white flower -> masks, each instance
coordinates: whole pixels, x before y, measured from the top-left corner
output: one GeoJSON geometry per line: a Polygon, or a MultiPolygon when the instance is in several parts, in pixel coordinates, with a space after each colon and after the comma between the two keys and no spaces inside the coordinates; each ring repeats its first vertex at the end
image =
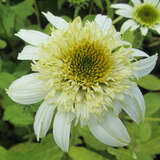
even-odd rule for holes
{"type": "Polygon", "coordinates": [[[63,151],[68,151],[69,147],[70,127],[74,120],[76,125],[79,121],[82,125],[87,125],[96,138],[103,143],[113,146],[122,146],[126,145],[130,142],[130,138],[124,125],[118,117],[118,113],[122,109],[127,112],[132,119],[138,123],[144,119],[145,111],[145,106],[143,96],[133,79],[144,76],[150,73],[156,64],[157,55],[149,56],[142,51],[135,49],[129,47],[125,48],[126,42],[122,41],[119,33],[113,28],[111,19],[98,14],[93,22],[87,22],[84,26],[78,16],[72,23],[68,23],[60,17],[53,16],[50,12],[43,13],[53,26],[51,36],[37,31],[27,30],[20,30],[16,35],[25,41],[29,43],[18,56],[18,60],[33,60],[32,69],[35,73],[30,74],[22,77],[12,83],[7,92],[11,99],[18,103],[25,104],[31,104],[44,100],[35,116],[34,128],[37,139],[45,136],[50,126],[54,112],[56,112],[53,125],[53,133],[56,143],[60,146],[63,151]],[[138,62],[135,57],[142,58],[138,62]]]}
{"type": "Polygon", "coordinates": [[[142,0],[132,0],[133,6],[131,6],[127,4],[113,4],[112,7],[118,9],[116,12],[117,14],[130,19],[125,22],[124,22],[121,28],[121,32],[123,33],[124,32],[128,29],[131,29],[132,31],[138,28],[140,28],[142,35],[144,35],[144,36],[148,33],[148,29],[151,29],[157,31],[160,35],[160,5],[159,0],[144,0],[143,4],[141,1],[142,0]]]}

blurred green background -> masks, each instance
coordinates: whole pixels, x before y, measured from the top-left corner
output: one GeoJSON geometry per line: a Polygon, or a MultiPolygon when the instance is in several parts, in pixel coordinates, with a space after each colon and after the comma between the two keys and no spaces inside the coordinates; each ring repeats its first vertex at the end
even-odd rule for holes
{"type": "MultiPolygon", "coordinates": [[[[112,18],[116,28],[119,30],[121,25],[125,20],[125,18],[120,20],[114,13],[113,9],[109,6],[114,3],[131,3],[126,0],[55,0],[0,0],[0,160],[156,160],[160,159],[160,138],[160,71],[160,60],[158,60],[156,67],[151,74],[137,81],[144,95],[146,103],[146,118],[144,122],[139,125],[135,124],[126,114],[122,113],[119,115],[125,124],[131,136],[131,142],[127,147],[121,148],[115,148],[104,145],[95,139],[88,130],[87,128],[75,127],[77,128],[72,128],[69,153],[62,152],[57,146],[54,141],[51,128],[46,138],[45,137],[39,144],[36,140],[33,129],[34,116],[40,104],[31,105],[27,106],[14,103],[7,95],[5,90],[10,85],[12,81],[30,72],[30,65],[31,61],[19,61],[16,59],[17,55],[24,47],[25,43],[14,35],[20,29],[34,29],[50,34],[50,26],[47,21],[41,13],[43,11],[49,11],[57,16],[61,16],[68,21],[70,21],[77,16],[81,16],[84,22],[87,20],[91,21],[94,19],[95,15],[99,13],[107,15],[112,18]]],[[[138,30],[134,32],[126,31],[122,37],[123,39],[132,43],[133,47],[142,49],[143,50],[150,55],[160,52],[160,36],[155,32],[150,31],[144,39],[138,30]]]]}

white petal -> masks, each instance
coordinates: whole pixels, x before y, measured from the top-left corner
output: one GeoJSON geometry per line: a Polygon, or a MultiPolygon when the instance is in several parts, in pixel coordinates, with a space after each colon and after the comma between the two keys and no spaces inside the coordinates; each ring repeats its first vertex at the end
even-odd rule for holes
{"type": "Polygon", "coordinates": [[[22,51],[18,54],[18,58],[16,59],[21,60],[38,60],[39,59],[38,54],[38,48],[28,45],[29,46],[25,46],[22,51]]]}
{"type": "Polygon", "coordinates": [[[149,3],[155,5],[156,7],[159,2],[159,0],[144,0],[144,3],[149,3]]]}
{"type": "Polygon", "coordinates": [[[129,28],[133,31],[137,29],[139,26],[134,20],[128,20],[124,22],[121,28],[121,32],[123,33],[129,29],[129,28]]]}
{"type": "Polygon", "coordinates": [[[160,35],[160,23],[159,25],[156,25],[151,29],[156,30],[160,35]]]}
{"type": "Polygon", "coordinates": [[[99,25],[102,30],[102,31],[107,32],[105,31],[109,30],[112,25],[112,21],[111,18],[109,18],[106,16],[99,14],[98,14],[95,19],[95,22],[99,25]]]}
{"type": "Polygon", "coordinates": [[[88,123],[88,126],[93,135],[100,141],[105,144],[113,146],[123,146],[127,145],[130,141],[130,139],[127,131],[125,127],[121,121],[117,116],[113,114],[108,112],[105,118],[97,119],[96,119],[93,117],[91,117],[88,123]]]}
{"type": "Polygon", "coordinates": [[[39,140],[39,138],[45,137],[48,130],[50,126],[52,119],[54,111],[56,106],[53,104],[48,104],[47,100],[46,102],[45,100],[41,105],[36,114],[34,124],[34,130],[37,137],[38,142],[39,140]]]}
{"type": "Polygon", "coordinates": [[[38,45],[46,41],[49,37],[47,34],[37,31],[33,30],[27,30],[21,29],[18,33],[14,34],[25,41],[30,44],[34,45],[38,45]]]}
{"type": "Polygon", "coordinates": [[[140,5],[141,3],[141,1],[139,0],[130,0],[132,1],[134,5],[140,5]]]}
{"type": "Polygon", "coordinates": [[[116,12],[116,14],[120,15],[124,17],[131,18],[133,17],[133,7],[129,6],[131,5],[123,4],[114,4],[110,6],[113,8],[118,9],[116,12]]]}
{"type": "Polygon", "coordinates": [[[40,101],[46,96],[47,92],[47,90],[43,88],[43,81],[41,81],[38,77],[39,74],[37,73],[32,73],[34,74],[30,74],[23,76],[20,78],[16,80],[12,83],[7,91],[8,94],[11,99],[16,102],[22,104],[31,104],[36,103],[40,101]]]}
{"type": "Polygon", "coordinates": [[[135,57],[148,57],[150,56],[146,53],[138,49],[134,48],[132,48],[133,53],[132,56],[135,57]]]}
{"type": "Polygon", "coordinates": [[[67,23],[63,18],[56,16],[55,17],[52,13],[48,12],[46,13],[42,12],[42,13],[50,23],[54,26],[59,29],[67,29],[69,24],[68,25],[68,21],[67,23]]]}
{"type": "Polygon", "coordinates": [[[71,123],[74,118],[73,114],[68,112],[68,113],[66,112],[62,113],[58,112],[55,117],[53,126],[53,130],[54,138],[56,142],[56,143],[63,151],[68,152],[69,147],[69,143],[70,133],[71,123]]]}
{"type": "Polygon", "coordinates": [[[152,56],[151,56],[147,58],[137,61],[138,62],[133,63],[134,67],[134,71],[135,73],[134,72],[135,77],[139,78],[145,76],[151,72],[154,68],[156,64],[157,58],[158,58],[157,54],[152,56]]]}
{"type": "Polygon", "coordinates": [[[147,36],[146,35],[148,32],[148,28],[146,27],[141,27],[140,29],[143,36],[147,36]]]}
{"type": "Polygon", "coordinates": [[[143,96],[141,92],[137,86],[135,85],[129,89],[125,94],[124,92],[124,97],[123,99],[115,100],[113,104],[115,107],[118,106],[122,108],[136,123],[138,123],[144,120],[145,114],[145,104],[143,96]]]}

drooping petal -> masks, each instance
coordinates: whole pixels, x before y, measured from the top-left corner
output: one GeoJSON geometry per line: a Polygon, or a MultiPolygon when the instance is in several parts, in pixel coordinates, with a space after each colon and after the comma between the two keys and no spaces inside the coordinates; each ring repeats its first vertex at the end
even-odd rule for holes
{"type": "Polygon", "coordinates": [[[38,48],[28,45],[29,46],[25,46],[22,51],[18,54],[18,58],[16,59],[21,60],[38,60],[39,59],[38,52],[38,48]]]}
{"type": "Polygon", "coordinates": [[[109,18],[106,16],[99,14],[98,14],[95,19],[95,22],[99,25],[102,30],[102,31],[107,32],[105,31],[109,30],[112,25],[112,21],[111,18],[109,18]]]}
{"type": "Polygon", "coordinates": [[[134,48],[132,48],[133,53],[132,56],[135,57],[149,57],[149,55],[141,50],[134,48]]]}
{"type": "Polygon", "coordinates": [[[100,141],[105,144],[113,146],[123,146],[127,145],[130,141],[130,138],[127,131],[125,127],[121,121],[117,116],[112,113],[110,113],[108,112],[105,117],[106,118],[98,119],[91,117],[88,123],[88,126],[93,135],[100,141]]]}
{"type": "Polygon", "coordinates": [[[125,21],[122,26],[121,29],[122,34],[123,33],[129,29],[129,28],[133,31],[137,29],[139,26],[135,21],[130,19],[130,20],[125,21]]]}
{"type": "Polygon", "coordinates": [[[47,34],[37,31],[33,30],[29,30],[21,29],[18,33],[14,34],[25,41],[30,44],[35,45],[35,46],[40,44],[46,41],[49,37],[47,34]]]}
{"type": "Polygon", "coordinates": [[[124,17],[131,18],[133,17],[133,10],[134,12],[133,7],[129,6],[131,5],[123,4],[114,4],[110,6],[113,8],[118,9],[116,12],[116,14],[120,15],[124,17]]]}
{"type": "Polygon", "coordinates": [[[148,28],[146,27],[141,27],[140,29],[143,36],[147,36],[146,35],[148,32],[148,28]]]}
{"type": "Polygon", "coordinates": [[[55,141],[57,144],[63,151],[68,152],[69,147],[69,143],[70,133],[71,123],[74,118],[74,115],[72,113],[66,112],[58,112],[55,117],[53,127],[53,132],[55,141]]]}
{"type": "Polygon", "coordinates": [[[141,1],[139,0],[131,0],[134,5],[140,5],[141,3],[141,1]]]}
{"type": "Polygon", "coordinates": [[[145,104],[143,96],[141,92],[138,87],[134,84],[125,94],[124,92],[124,97],[123,99],[115,100],[113,103],[113,104],[115,107],[118,106],[122,108],[136,123],[138,123],[144,120],[145,114],[145,104]]]}
{"type": "Polygon", "coordinates": [[[48,91],[46,88],[43,88],[44,82],[39,79],[38,76],[40,74],[36,73],[32,73],[34,74],[30,74],[23,76],[20,78],[16,80],[12,83],[7,91],[8,94],[11,99],[16,102],[22,104],[31,104],[36,103],[42,100],[46,95],[48,91]]]}
{"type": "Polygon", "coordinates": [[[41,105],[36,114],[34,124],[34,130],[37,137],[38,142],[39,140],[39,138],[45,137],[48,130],[50,126],[52,119],[54,111],[56,107],[54,104],[48,104],[47,100],[46,102],[45,100],[41,105]]]}
{"type": "Polygon", "coordinates": [[[59,29],[67,29],[68,27],[68,22],[66,22],[63,18],[56,16],[55,17],[52,13],[48,12],[46,13],[42,12],[42,13],[50,23],[54,26],[59,29]]]}
{"type": "Polygon", "coordinates": [[[156,64],[157,58],[158,58],[157,54],[146,58],[133,63],[134,67],[134,74],[136,78],[139,78],[144,76],[150,73],[154,68],[156,64]]]}

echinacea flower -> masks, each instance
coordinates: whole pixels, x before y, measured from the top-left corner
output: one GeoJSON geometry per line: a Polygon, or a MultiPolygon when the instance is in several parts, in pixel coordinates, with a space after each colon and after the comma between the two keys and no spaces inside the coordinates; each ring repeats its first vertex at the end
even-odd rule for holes
{"type": "Polygon", "coordinates": [[[150,29],[157,31],[160,35],[160,5],[159,0],[144,0],[144,2],[141,2],[141,0],[132,0],[132,2],[134,6],[131,6],[127,4],[113,4],[112,7],[119,10],[116,11],[117,14],[130,19],[125,22],[124,22],[121,28],[122,33],[126,31],[127,29],[131,29],[133,31],[137,29],[138,28],[140,28],[142,35],[144,35],[145,36],[148,32],[149,28],[150,29]]]}
{"type": "Polygon", "coordinates": [[[18,56],[18,60],[32,60],[32,69],[33,73],[24,76],[13,82],[10,86],[7,92],[13,101],[22,104],[32,104],[43,100],[35,116],[34,130],[38,140],[46,135],[51,123],[54,112],[55,114],[53,125],[53,132],[54,138],[57,144],[64,151],[68,151],[69,147],[70,128],[73,121],[75,125],[79,122],[82,126],[86,125],[97,139],[103,143],[113,146],[124,146],[128,144],[130,140],[127,130],[121,121],[117,116],[121,109],[127,112],[132,119],[138,123],[144,119],[145,107],[143,96],[141,92],[134,81],[134,79],[144,76],[150,73],[156,64],[157,55],[149,56],[144,52],[130,47],[126,42],[122,41],[119,33],[113,28],[111,19],[106,16],[101,15],[97,15],[93,22],[87,22],[83,25],[80,17],[75,18],[72,23],[68,23],[63,19],[53,15],[49,12],[43,13],[48,20],[53,26],[51,35],[47,35],[38,31],[28,30],[21,29],[16,35],[28,43],[29,43],[18,56]]]}

